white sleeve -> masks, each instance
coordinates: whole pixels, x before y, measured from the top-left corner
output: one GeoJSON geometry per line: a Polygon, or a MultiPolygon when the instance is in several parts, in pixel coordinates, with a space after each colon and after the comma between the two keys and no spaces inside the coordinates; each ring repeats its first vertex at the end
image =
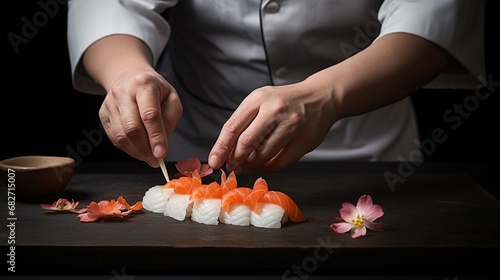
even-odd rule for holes
{"type": "Polygon", "coordinates": [[[385,0],[379,11],[379,19],[381,23],[381,31],[379,37],[396,32],[403,32],[416,35],[431,41],[444,49],[462,64],[469,73],[465,74],[442,74],[426,86],[426,88],[455,88],[468,89],[477,87],[486,75],[484,43],[485,0],[385,0]]]}
{"type": "Polygon", "coordinates": [[[106,36],[113,34],[126,34],[134,36],[142,40],[151,50],[155,65],[167,43],[170,33],[169,25],[160,13],[177,3],[177,0],[68,0],[68,25],[67,34],[72,78],[72,82],[75,89],[83,92],[97,94],[102,94],[102,88],[95,83],[86,73],[81,64],[81,60],[84,53],[89,46],[96,41],[106,36]]]}

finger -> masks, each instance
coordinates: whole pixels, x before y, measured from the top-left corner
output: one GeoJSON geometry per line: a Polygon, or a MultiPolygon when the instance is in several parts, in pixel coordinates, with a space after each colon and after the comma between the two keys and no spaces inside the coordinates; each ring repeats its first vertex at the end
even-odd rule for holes
{"type": "Polygon", "coordinates": [[[240,135],[236,143],[227,160],[227,167],[229,170],[233,170],[237,169],[246,161],[250,154],[260,149],[264,150],[266,145],[265,143],[272,134],[278,125],[276,121],[262,116],[264,114],[258,114],[257,116],[240,135]]]}
{"type": "Polygon", "coordinates": [[[208,164],[214,169],[220,169],[228,157],[239,138],[241,134],[252,121],[257,114],[257,109],[252,106],[247,109],[244,101],[242,103],[224,125],[222,128],[218,138],[215,143],[209,155],[208,164]]]}
{"type": "Polygon", "coordinates": [[[165,127],[163,121],[160,103],[162,93],[155,87],[147,85],[140,88],[137,93],[136,99],[139,117],[145,131],[143,135],[147,135],[145,140],[149,145],[149,149],[155,158],[163,158],[166,156],[167,148],[167,137],[165,127]]]}
{"type": "Polygon", "coordinates": [[[259,166],[259,170],[266,172],[277,172],[282,170],[297,162],[304,155],[311,150],[305,150],[303,145],[299,142],[295,141],[286,146],[278,152],[278,154],[268,161],[263,164],[264,165],[259,166]]]}
{"type": "Polygon", "coordinates": [[[112,131],[111,113],[106,103],[104,102],[103,102],[98,112],[99,118],[106,132],[111,131],[112,131]]]}
{"type": "Polygon", "coordinates": [[[162,113],[162,117],[165,131],[167,136],[166,148],[167,154],[169,148],[168,141],[168,137],[174,129],[181,116],[183,111],[182,105],[175,90],[174,91],[172,87],[172,91],[169,95],[167,99],[163,102],[161,107],[162,113]]]}
{"type": "Polygon", "coordinates": [[[269,161],[277,155],[283,148],[289,144],[292,140],[297,138],[294,134],[293,126],[288,121],[282,120],[276,120],[275,126],[269,126],[265,129],[269,130],[269,133],[265,139],[261,142],[259,146],[246,157],[243,162],[245,165],[250,166],[257,168],[262,165],[269,161]]]}
{"type": "Polygon", "coordinates": [[[120,120],[120,113],[116,105],[109,106],[107,102],[104,102],[101,107],[99,111],[99,116],[104,129],[110,140],[113,144],[115,146],[138,160],[147,161],[147,159],[139,152],[128,138],[125,133],[122,126],[122,122],[120,120]]]}
{"type": "Polygon", "coordinates": [[[172,87],[170,92],[167,98],[162,102],[161,106],[163,122],[165,130],[167,134],[167,138],[171,134],[180,118],[183,112],[183,108],[177,93],[172,87]]]}
{"type": "Polygon", "coordinates": [[[286,145],[293,140],[293,135],[302,124],[303,120],[298,113],[290,112],[288,104],[284,100],[276,99],[274,101],[260,104],[259,113],[249,126],[242,132],[233,150],[230,154],[228,160],[229,169],[233,168],[237,169],[245,162],[258,166],[271,159],[286,145]]]}
{"type": "Polygon", "coordinates": [[[123,143],[126,145],[127,153],[133,153],[134,157],[147,162],[150,166],[154,167],[158,166],[157,158],[153,155],[147,134],[147,132],[140,115],[138,105],[135,98],[123,98],[117,99],[117,108],[119,112],[119,122],[122,128],[115,133],[120,133],[114,137],[124,138],[123,143]]]}

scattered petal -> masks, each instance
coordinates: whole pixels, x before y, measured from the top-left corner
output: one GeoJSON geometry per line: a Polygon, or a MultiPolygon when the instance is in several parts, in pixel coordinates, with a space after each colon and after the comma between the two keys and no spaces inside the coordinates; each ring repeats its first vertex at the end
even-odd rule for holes
{"type": "Polygon", "coordinates": [[[128,215],[134,210],[138,210],[142,208],[142,203],[139,201],[131,207],[121,195],[117,200],[102,200],[97,203],[92,201],[87,208],[87,212],[77,215],[81,222],[93,222],[107,220],[115,218],[122,218],[128,215]]]}
{"type": "Polygon", "coordinates": [[[67,211],[80,214],[76,217],[80,218],[80,222],[92,222],[110,219],[113,218],[122,218],[133,211],[142,209],[142,201],[137,201],[134,205],[130,206],[128,202],[121,196],[116,200],[102,200],[97,203],[93,201],[86,208],[76,209],[79,203],[72,200],[70,203],[67,199],[62,198],[51,204],[40,204],[43,209],[58,211],[67,211]]]}
{"type": "Polygon", "coordinates": [[[76,209],[79,203],[77,200],[76,202],[72,199],[70,203],[70,201],[64,198],[60,198],[52,204],[41,204],[42,208],[47,210],[62,211],[66,211],[76,213],[82,213],[86,211],[86,208],[76,209]]]}
{"type": "Polygon", "coordinates": [[[124,196],[119,196],[118,198],[118,202],[122,204],[124,206],[125,210],[138,210],[142,209],[142,201],[139,201],[134,204],[135,205],[130,206],[127,201],[122,197],[124,196]]]}

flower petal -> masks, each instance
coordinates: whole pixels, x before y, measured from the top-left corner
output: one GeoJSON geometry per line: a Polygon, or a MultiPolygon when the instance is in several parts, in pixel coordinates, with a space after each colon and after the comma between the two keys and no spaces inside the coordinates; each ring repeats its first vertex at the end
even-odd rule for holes
{"type": "Polygon", "coordinates": [[[369,195],[363,194],[365,195],[360,196],[357,202],[356,207],[360,215],[365,215],[366,217],[366,211],[372,207],[373,203],[371,196],[369,195]]]}
{"type": "MultiPolygon", "coordinates": [[[[95,212],[98,213],[105,213],[106,208],[109,202],[108,200],[102,200],[97,203],[93,202],[95,204],[98,206],[98,209],[95,209],[95,212]]],[[[92,202],[91,203],[92,205],[92,202]]]]}
{"type": "Polygon", "coordinates": [[[69,209],[68,211],[72,212],[73,213],[83,213],[87,212],[87,208],[83,208],[79,209],[69,209]]]}
{"type": "Polygon", "coordinates": [[[357,208],[352,204],[348,202],[344,202],[342,205],[342,207],[339,211],[339,212],[341,216],[344,221],[351,223],[353,219],[356,219],[358,212],[357,208]]]}
{"type": "Polygon", "coordinates": [[[189,171],[200,170],[201,166],[201,162],[200,162],[199,158],[193,156],[193,157],[188,158],[188,159],[186,162],[185,170],[186,169],[189,171]]]}
{"type": "Polygon", "coordinates": [[[344,233],[349,231],[353,227],[352,224],[347,223],[343,222],[339,223],[332,223],[330,226],[331,229],[338,233],[344,233]]]}
{"type": "Polygon", "coordinates": [[[101,216],[93,213],[88,212],[86,213],[80,214],[77,216],[80,220],[82,222],[93,222],[98,220],[101,216]]]}
{"type": "Polygon", "coordinates": [[[351,232],[351,237],[353,238],[357,238],[363,236],[365,236],[367,231],[366,232],[366,227],[362,226],[364,227],[360,227],[354,228],[351,232]]]}
{"type": "Polygon", "coordinates": [[[41,204],[41,206],[43,209],[50,210],[58,210],[55,206],[48,204],[41,204]]]}
{"type": "Polygon", "coordinates": [[[63,211],[67,211],[74,212],[73,210],[78,206],[79,202],[75,202],[72,198],[71,202],[68,200],[64,198],[59,198],[58,200],[51,204],[41,204],[41,208],[48,210],[63,211]]]}
{"type": "Polygon", "coordinates": [[[140,201],[136,202],[133,206],[130,206],[129,203],[125,200],[123,196],[119,196],[118,198],[118,202],[124,206],[124,209],[128,210],[129,209],[134,210],[138,210],[142,209],[142,201],[140,201]]]}
{"type": "Polygon", "coordinates": [[[125,200],[123,196],[119,196],[117,199],[117,200],[124,208],[125,209],[129,209],[130,207],[130,206],[126,200],[125,200]]]}
{"type": "Polygon", "coordinates": [[[123,206],[121,203],[114,201],[116,200],[110,200],[105,207],[103,212],[102,213],[107,215],[112,214],[120,214],[123,206]]]}
{"type": "Polygon", "coordinates": [[[142,209],[142,201],[139,201],[134,204],[135,205],[130,206],[130,210],[131,209],[136,211],[142,209]]]}
{"type": "Polygon", "coordinates": [[[383,231],[384,229],[384,225],[383,223],[379,223],[370,221],[365,221],[365,226],[369,229],[375,231],[383,231]]]}
{"type": "Polygon", "coordinates": [[[364,214],[367,221],[373,221],[382,216],[383,216],[384,213],[381,206],[374,204],[376,205],[372,205],[369,209],[366,209],[364,214]]]}
{"type": "Polygon", "coordinates": [[[101,213],[102,213],[100,205],[95,202],[92,201],[87,208],[87,212],[99,215],[101,213]]]}
{"type": "Polygon", "coordinates": [[[178,171],[183,175],[189,177],[191,177],[194,170],[200,170],[201,166],[201,164],[200,160],[196,157],[191,157],[186,160],[179,160],[175,165],[178,171]]]}
{"type": "Polygon", "coordinates": [[[202,165],[199,171],[201,177],[204,177],[209,175],[213,173],[213,169],[207,164],[202,164],[202,165]]]}
{"type": "Polygon", "coordinates": [[[122,216],[120,217],[126,216],[132,212],[134,210],[130,209],[129,210],[120,212],[121,213],[116,214],[116,216],[122,216]]]}
{"type": "Polygon", "coordinates": [[[173,177],[175,178],[179,178],[182,176],[191,177],[194,171],[198,171],[199,175],[202,177],[204,177],[212,173],[213,173],[213,169],[207,164],[202,164],[198,157],[191,157],[186,160],[187,161],[181,160],[179,160],[175,165],[178,171],[180,171],[173,177]]]}

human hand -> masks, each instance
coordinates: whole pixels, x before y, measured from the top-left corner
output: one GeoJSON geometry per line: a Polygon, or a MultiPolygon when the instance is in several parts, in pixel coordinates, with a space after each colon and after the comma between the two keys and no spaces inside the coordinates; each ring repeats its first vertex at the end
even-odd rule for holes
{"type": "Polygon", "coordinates": [[[333,124],[335,119],[333,115],[333,94],[306,80],[300,83],[282,86],[268,86],[257,89],[247,96],[233,114],[224,125],[216,142],[209,155],[209,163],[212,168],[219,169],[226,161],[228,170],[248,170],[274,172],[285,168],[297,161],[304,155],[318,146],[322,141],[333,124]]]}
{"type": "Polygon", "coordinates": [[[99,117],[109,138],[114,145],[133,157],[146,162],[152,167],[158,167],[158,159],[163,159],[166,155],[168,150],[167,137],[175,127],[182,113],[182,106],[176,91],[162,76],[152,70],[135,69],[123,73],[113,84],[107,94],[99,111],[99,117]]]}

